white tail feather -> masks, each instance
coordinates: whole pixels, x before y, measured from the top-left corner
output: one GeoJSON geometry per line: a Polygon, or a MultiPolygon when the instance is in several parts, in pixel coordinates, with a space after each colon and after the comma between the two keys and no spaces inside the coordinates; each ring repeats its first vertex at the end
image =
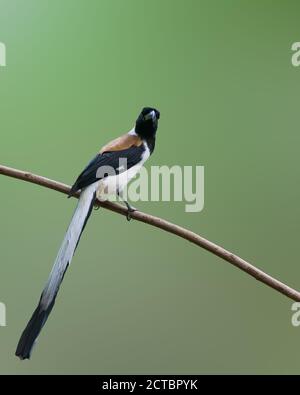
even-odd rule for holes
{"type": "Polygon", "coordinates": [[[95,183],[84,189],[81,194],[75,211],[70,224],[59,251],[47,283],[41,296],[40,301],[25,329],[22,334],[17,347],[16,354],[21,359],[25,359],[30,358],[32,349],[39,334],[45,324],[50,313],[54,305],[56,296],[67,268],[71,261],[78,243],[83,230],[88,219],[93,206],[96,191],[99,183],[95,183]]]}
{"type": "Polygon", "coordinates": [[[41,306],[45,309],[47,308],[55,297],[57,293],[65,272],[72,259],[87,218],[89,214],[90,209],[97,187],[97,182],[84,189],[81,194],[75,211],[57,256],[41,298],[41,306]]]}

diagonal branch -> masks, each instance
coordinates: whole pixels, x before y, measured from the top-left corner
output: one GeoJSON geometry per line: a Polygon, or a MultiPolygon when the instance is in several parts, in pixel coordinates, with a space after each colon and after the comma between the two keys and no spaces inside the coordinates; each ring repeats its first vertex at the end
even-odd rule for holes
{"type": "MultiPolygon", "coordinates": [[[[274,289],[293,300],[300,301],[300,292],[290,287],[262,271],[245,260],[225,249],[195,233],[165,220],[139,211],[132,212],[132,218],[138,221],[143,222],[173,234],[201,247],[227,261],[250,275],[259,281],[274,289]]],[[[68,195],[70,187],[65,184],[40,176],[27,172],[0,165],[0,174],[4,175],[42,186],[68,195]]],[[[97,201],[95,204],[122,215],[127,215],[127,208],[111,202],[101,202],[97,201]]],[[[75,196],[79,198],[79,193],[75,196]]]]}

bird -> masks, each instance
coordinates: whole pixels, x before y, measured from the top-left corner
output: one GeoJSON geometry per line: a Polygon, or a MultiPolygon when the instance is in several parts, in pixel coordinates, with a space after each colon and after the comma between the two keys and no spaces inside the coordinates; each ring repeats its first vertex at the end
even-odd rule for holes
{"type": "Polygon", "coordinates": [[[92,212],[96,199],[103,200],[107,199],[107,193],[119,196],[127,206],[127,219],[131,220],[131,213],[136,210],[123,198],[122,193],[128,182],[137,175],[144,164],[149,158],[155,149],[156,135],[160,113],[157,109],[150,107],[144,107],[136,120],[135,125],[128,133],[124,134],[105,145],[101,149],[80,174],[70,190],[68,197],[72,197],[80,191],[80,196],[72,218],[43,291],[40,297],[38,305],[31,317],[19,340],[15,354],[22,360],[30,359],[33,347],[54,306],[57,295],[65,274],[70,264],[81,237],[83,231],[92,212]]]}

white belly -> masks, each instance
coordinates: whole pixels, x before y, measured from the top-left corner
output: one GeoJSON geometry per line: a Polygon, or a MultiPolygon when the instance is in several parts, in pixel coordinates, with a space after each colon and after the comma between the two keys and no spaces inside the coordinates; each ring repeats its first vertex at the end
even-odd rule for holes
{"type": "Polygon", "coordinates": [[[130,181],[131,179],[135,177],[151,154],[146,144],[145,145],[146,149],[140,162],[126,171],[114,176],[109,176],[99,181],[99,186],[97,190],[97,197],[100,201],[103,200],[107,200],[111,196],[115,195],[119,192],[120,194],[126,186],[130,181]]]}

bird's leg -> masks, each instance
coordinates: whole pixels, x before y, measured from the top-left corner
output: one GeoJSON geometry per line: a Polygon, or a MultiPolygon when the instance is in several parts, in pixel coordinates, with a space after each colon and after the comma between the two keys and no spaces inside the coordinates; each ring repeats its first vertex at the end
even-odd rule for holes
{"type": "MultiPolygon", "coordinates": [[[[99,205],[96,206],[94,206],[94,210],[97,211],[102,207],[99,205]]],[[[97,192],[95,195],[95,202],[97,202],[98,201],[99,203],[97,192]]]]}
{"type": "Polygon", "coordinates": [[[127,221],[130,221],[132,219],[131,214],[132,213],[136,211],[136,208],[135,208],[128,203],[127,201],[123,200],[123,201],[127,207],[127,210],[128,208],[126,219],[127,217],[127,221]]]}
{"type": "Polygon", "coordinates": [[[137,210],[136,209],[135,207],[134,209],[134,207],[130,205],[130,203],[126,201],[123,197],[121,192],[118,191],[117,194],[125,205],[126,205],[127,209],[127,217],[126,215],[127,221],[130,221],[132,219],[131,214],[132,213],[137,210]]]}

